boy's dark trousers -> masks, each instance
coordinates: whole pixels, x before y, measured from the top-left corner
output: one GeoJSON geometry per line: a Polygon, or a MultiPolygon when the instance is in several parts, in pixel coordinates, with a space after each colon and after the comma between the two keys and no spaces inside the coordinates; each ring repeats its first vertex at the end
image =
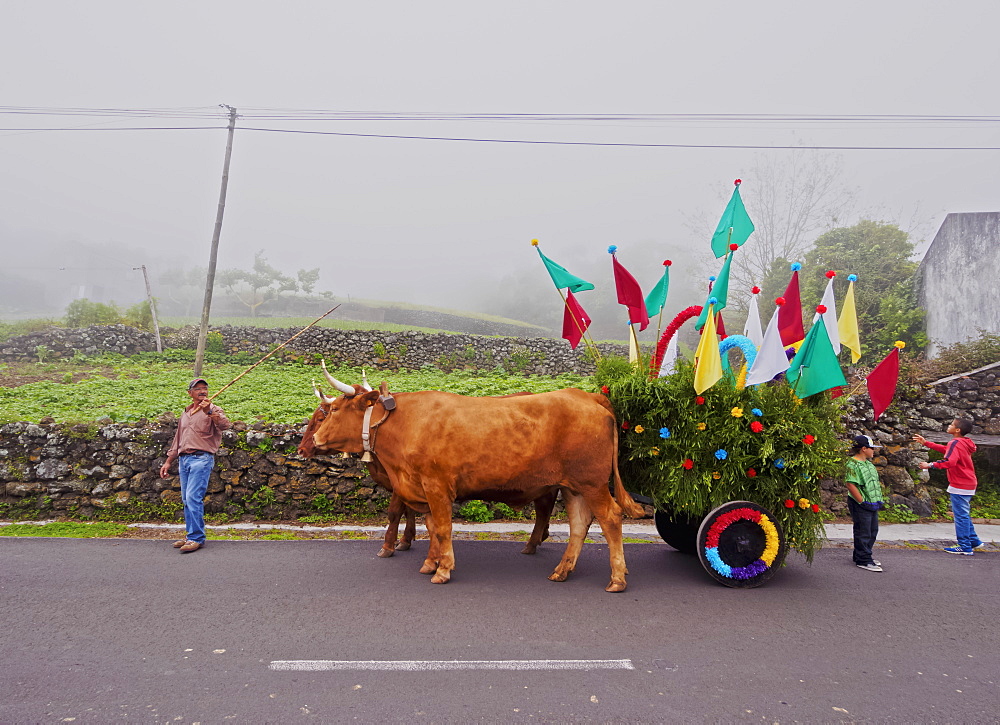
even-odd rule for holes
{"type": "Polygon", "coordinates": [[[859,565],[871,564],[873,562],[872,551],[879,529],[878,508],[869,503],[858,503],[852,497],[848,497],[848,506],[853,522],[854,549],[853,554],[853,561],[859,565]]]}

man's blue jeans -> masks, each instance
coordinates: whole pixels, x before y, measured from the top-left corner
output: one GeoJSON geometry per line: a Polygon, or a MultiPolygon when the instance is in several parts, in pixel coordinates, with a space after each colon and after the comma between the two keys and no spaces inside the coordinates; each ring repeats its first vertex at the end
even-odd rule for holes
{"type": "Polygon", "coordinates": [[[982,543],[975,530],[970,515],[971,502],[972,496],[952,493],[950,496],[958,545],[963,551],[969,552],[982,543]]]}
{"type": "Polygon", "coordinates": [[[181,483],[181,493],[186,531],[186,539],[203,544],[206,540],[204,522],[204,498],[206,494],[210,475],[215,466],[215,457],[211,453],[203,452],[202,453],[186,454],[179,457],[178,469],[181,483]]]}

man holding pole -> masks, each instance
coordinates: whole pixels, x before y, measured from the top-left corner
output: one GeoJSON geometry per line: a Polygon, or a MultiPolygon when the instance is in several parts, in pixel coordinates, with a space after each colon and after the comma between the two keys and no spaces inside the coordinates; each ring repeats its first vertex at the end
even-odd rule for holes
{"type": "Polygon", "coordinates": [[[204,501],[210,476],[215,464],[215,455],[220,445],[222,433],[232,425],[221,408],[209,400],[207,380],[196,378],[189,383],[187,390],[192,402],[183,412],[166,459],[159,472],[161,478],[167,478],[173,461],[177,459],[186,532],[186,538],[172,544],[184,554],[198,550],[205,544],[204,501]]]}

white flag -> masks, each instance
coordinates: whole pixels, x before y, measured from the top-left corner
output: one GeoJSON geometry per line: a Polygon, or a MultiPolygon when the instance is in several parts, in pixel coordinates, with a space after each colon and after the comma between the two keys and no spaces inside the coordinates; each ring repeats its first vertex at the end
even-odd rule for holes
{"type": "Polygon", "coordinates": [[[754,385],[766,382],[788,369],[790,362],[786,356],[778,325],[778,314],[776,309],[765,332],[755,360],[747,375],[746,385],[754,385]]]}
{"type": "Polygon", "coordinates": [[[752,341],[755,347],[759,348],[763,341],[763,335],[757,299],[757,294],[752,294],[749,305],[748,314],[744,328],[743,335],[752,341]]]}
{"type": "MultiPolygon", "coordinates": [[[[821,304],[825,306],[827,311],[822,315],[830,341],[835,353],[839,354],[841,347],[833,286],[834,277],[831,277],[826,288],[822,299],[821,304]]],[[[817,312],[813,320],[814,325],[821,315],[817,312]]]]}
{"type": "Polygon", "coordinates": [[[664,353],[661,365],[658,373],[658,377],[664,377],[671,374],[675,371],[675,367],[679,352],[678,342],[677,341],[678,337],[675,333],[671,338],[664,353]]]}

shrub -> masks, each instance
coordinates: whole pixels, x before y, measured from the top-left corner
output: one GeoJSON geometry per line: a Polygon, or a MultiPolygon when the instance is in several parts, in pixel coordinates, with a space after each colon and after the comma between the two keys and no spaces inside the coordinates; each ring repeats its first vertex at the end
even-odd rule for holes
{"type": "Polygon", "coordinates": [[[484,523],[492,520],[492,516],[488,507],[484,502],[477,500],[473,500],[465,503],[459,508],[458,515],[469,521],[484,523]]]}
{"type": "Polygon", "coordinates": [[[64,321],[67,327],[76,328],[92,325],[103,325],[118,324],[123,322],[122,314],[114,303],[107,304],[92,302],[85,298],[72,301],[67,307],[64,321]]]}

